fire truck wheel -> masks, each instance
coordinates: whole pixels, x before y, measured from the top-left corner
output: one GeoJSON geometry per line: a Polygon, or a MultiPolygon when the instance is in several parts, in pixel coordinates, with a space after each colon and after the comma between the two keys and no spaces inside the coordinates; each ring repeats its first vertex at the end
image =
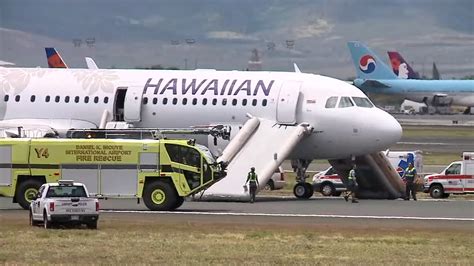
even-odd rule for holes
{"type": "Polygon", "coordinates": [[[179,208],[183,204],[185,200],[184,201],[184,197],[178,197],[176,204],[175,209],[179,208]]]}
{"type": "Polygon", "coordinates": [[[143,200],[145,204],[150,210],[155,211],[168,211],[176,209],[178,199],[179,197],[175,189],[169,183],[159,180],[147,184],[144,190],[143,196],[143,200]]]}
{"type": "Polygon", "coordinates": [[[19,204],[23,209],[28,210],[30,206],[31,200],[32,202],[35,198],[42,184],[40,181],[34,180],[26,180],[20,184],[16,193],[16,199],[19,204]]]}
{"type": "Polygon", "coordinates": [[[430,192],[430,196],[433,198],[437,199],[442,198],[444,194],[444,190],[442,186],[437,184],[432,186],[431,185],[430,192]]]}

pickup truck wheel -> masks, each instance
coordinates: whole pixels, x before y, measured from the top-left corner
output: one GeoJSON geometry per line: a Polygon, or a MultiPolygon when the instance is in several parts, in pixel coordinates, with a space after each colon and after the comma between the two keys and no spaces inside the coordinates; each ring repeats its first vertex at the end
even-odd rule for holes
{"type": "Polygon", "coordinates": [[[86,224],[87,228],[90,229],[97,229],[97,223],[98,225],[97,219],[96,221],[90,222],[86,224]]]}
{"type": "Polygon", "coordinates": [[[48,221],[46,212],[44,212],[43,216],[43,220],[44,228],[46,229],[50,229],[52,227],[52,223],[49,221],[48,221]]]}
{"type": "Polygon", "coordinates": [[[42,184],[40,181],[34,180],[26,180],[19,185],[16,195],[16,199],[18,203],[23,209],[28,210],[30,206],[31,200],[32,202],[35,198],[42,184]]]}
{"type": "Polygon", "coordinates": [[[329,183],[325,183],[321,188],[321,194],[325,196],[333,196],[335,193],[335,189],[333,185],[329,183]]]}
{"type": "Polygon", "coordinates": [[[148,209],[155,211],[168,211],[176,209],[178,199],[179,197],[175,189],[169,183],[162,181],[154,181],[154,182],[147,184],[144,190],[143,196],[143,200],[148,209]]]}
{"type": "Polygon", "coordinates": [[[33,219],[33,215],[31,210],[30,208],[29,215],[29,220],[30,226],[37,226],[38,224],[38,222],[33,219]]]}
{"type": "Polygon", "coordinates": [[[431,187],[429,191],[431,197],[437,199],[442,198],[444,194],[444,190],[442,186],[440,185],[435,185],[431,186],[431,187]]]}

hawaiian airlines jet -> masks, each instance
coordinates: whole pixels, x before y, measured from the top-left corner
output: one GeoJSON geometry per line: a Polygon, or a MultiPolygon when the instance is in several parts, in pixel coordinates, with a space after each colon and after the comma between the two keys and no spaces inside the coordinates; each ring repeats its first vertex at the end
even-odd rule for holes
{"type": "Polygon", "coordinates": [[[409,79],[418,79],[420,78],[418,73],[413,70],[413,69],[399,53],[395,51],[387,51],[388,54],[392,68],[393,71],[395,75],[396,75],[400,78],[409,79]]]}
{"type": "Polygon", "coordinates": [[[263,121],[258,129],[267,126],[268,132],[262,136],[242,159],[249,160],[248,165],[242,166],[244,172],[263,157],[262,152],[268,152],[266,160],[279,162],[286,158],[308,161],[315,159],[336,159],[373,153],[387,148],[399,140],[402,133],[401,126],[391,115],[375,107],[367,97],[357,88],[340,80],[313,74],[282,72],[221,71],[211,70],[176,71],[168,70],[100,70],[78,69],[0,68],[0,126],[48,126],[63,135],[70,128],[95,128],[104,127],[106,123],[128,123],[134,127],[157,128],[180,128],[201,125],[224,124],[238,125],[237,130],[252,117],[263,121]],[[304,136],[296,135],[283,136],[281,132],[292,130],[299,125],[314,129],[304,136]],[[282,153],[285,158],[280,158],[277,151],[280,147],[289,150],[288,154],[282,153]],[[287,140],[294,137],[300,140],[285,144],[287,140]]]}
{"type": "Polygon", "coordinates": [[[470,107],[474,107],[474,80],[430,80],[406,79],[409,73],[409,69],[405,67],[401,69],[405,72],[395,75],[387,65],[373,52],[366,46],[359,42],[349,42],[348,46],[352,56],[357,75],[357,79],[353,81],[355,85],[365,92],[372,93],[394,94],[403,96],[407,99],[418,102],[422,102],[428,105],[435,106],[448,104],[470,107]]]}

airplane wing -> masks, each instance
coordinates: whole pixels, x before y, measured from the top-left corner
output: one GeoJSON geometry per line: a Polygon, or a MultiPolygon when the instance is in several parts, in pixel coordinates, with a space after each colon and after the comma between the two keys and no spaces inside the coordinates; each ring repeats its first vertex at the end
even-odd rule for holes
{"type": "Polygon", "coordinates": [[[363,82],[360,87],[363,89],[368,88],[390,88],[390,86],[379,81],[375,80],[367,80],[363,82]]]}
{"type": "Polygon", "coordinates": [[[435,97],[447,97],[448,95],[449,94],[441,93],[437,93],[436,92],[435,97]]]}

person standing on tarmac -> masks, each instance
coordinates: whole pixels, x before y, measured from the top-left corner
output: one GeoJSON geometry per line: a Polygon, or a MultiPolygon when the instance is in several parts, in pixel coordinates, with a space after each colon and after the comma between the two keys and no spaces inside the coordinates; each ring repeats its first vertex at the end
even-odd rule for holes
{"type": "Polygon", "coordinates": [[[245,183],[245,186],[248,182],[249,184],[250,199],[250,203],[251,203],[255,202],[255,198],[258,185],[259,187],[258,177],[256,173],[255,172],[255,168],[253,167],[251,167],[250,171],[248,174],[247,179],[245,183]]]}
{"type": "Polygon", "coordinates": [[[416,195],[415,181],[417,173],[415,168],[412,162],[411,162],[408,167],[409,168],[406,168],[404,173],[402,177],[405,182],[406,187],[406,191],[405,200],[409,200],[410,198],[410,193],[415,201],[417,200],[416,195]]]}
{"type": "Polygon", "coordinates": [[[348,178],[348,185],[346,195],[344,195],[344,198],[347,203],[348,200],[350,195],[351,199],[351,202],[354,203],[358,203],[357,198],[356,200],[355,195],[358,185],[357,183],[356,172],[355,170],[356,168],[355,164],[354,167],[350,170],[348,178]]]}

